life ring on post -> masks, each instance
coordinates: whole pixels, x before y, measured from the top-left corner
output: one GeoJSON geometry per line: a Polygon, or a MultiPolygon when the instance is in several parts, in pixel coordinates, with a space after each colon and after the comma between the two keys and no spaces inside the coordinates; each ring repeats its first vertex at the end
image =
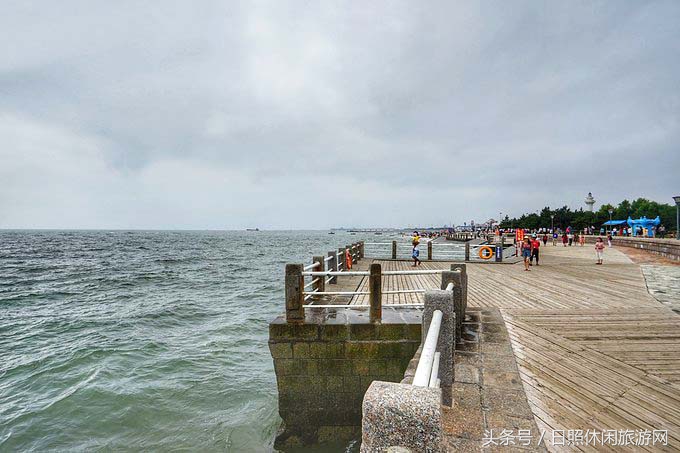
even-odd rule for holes
{"type": "Polygon", "coordinates": [[[352,258],[348,249],[346,249],[345,251],[345,255],[346,267],[349,271],[352,267],[352,258]]]}
{"type": "Polygon", "coordinates": [[[480,259],[487,260],[492,258],[494,254],[494,250],[489,246],[482,246],[484,247],[480,247],[478,254],[480,259]]]}

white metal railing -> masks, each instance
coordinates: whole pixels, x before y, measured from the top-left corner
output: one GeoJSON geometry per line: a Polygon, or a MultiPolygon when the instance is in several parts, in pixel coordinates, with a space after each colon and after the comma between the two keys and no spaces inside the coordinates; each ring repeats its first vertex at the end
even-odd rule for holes
{"type": "MultiPolygon", "coordinates": [[[[413,381],[413,385],[424,387],[439,387],[440,380],[438,376],[441,353],[437,351],[437,346],[442,322],[443,314],[441,310],[434,310],[425,341],[422,348],[420,357],[413,381]]],[[[452,282],[449,282],[445,290],[452,291],[454,286],[452,282]]]]}
{"type": "Polygon", "coordinates": [[[413,386],[429,387],[431,382],[436,350],[443,314],[441,310],[435,310],[432,315],[432,319],[428,329],[426,339],[423,345],[420,357],[413,381],[413,386]]]}

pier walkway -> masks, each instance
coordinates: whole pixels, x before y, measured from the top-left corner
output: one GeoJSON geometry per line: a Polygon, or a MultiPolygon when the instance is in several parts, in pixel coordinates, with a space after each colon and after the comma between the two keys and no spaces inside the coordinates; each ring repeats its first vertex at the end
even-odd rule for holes
{"type": "MultiPolygon", "coordinates": [[[[520,265],[493,265],[468,263],[468,305],[469,309],[498,310],[506,326],[525,393],[538,428],[547,432],[577,430],[668,430],[669,450],[680,447],[680,316],[650,295],[641,268],[616,248],[605,250],[605,265],[596,267],[592,245],[566,247],[549,245],[541,248],[541,264],[525,273],[520,265]]],[[[396,275],[384,279],[383,290],[437,289],[440,284],[439,274],[410,276],[396,275]]],[[[422,302],[422,293],[383,295],[383,304],[410,304],[422,302]]],[[[365,260],[361,267],[378,261],[385,270],[413,270],[408,261],[365,260]]],[[[368,277],[345,283],[347,290],[367,291],[368,277]]],[[[423,262],[419,269],[449,269],[450,262],[423,262]]],[[[545,437],[549,451],[580,449],[576,446],[550,445],[551,438],[545,437]]],[[[368,295],[357,295],[343,302],[352,304],[368,304],[368,295]]],[[[465,369],[457,369],[457,375],[466,376],[465,369]]]]}

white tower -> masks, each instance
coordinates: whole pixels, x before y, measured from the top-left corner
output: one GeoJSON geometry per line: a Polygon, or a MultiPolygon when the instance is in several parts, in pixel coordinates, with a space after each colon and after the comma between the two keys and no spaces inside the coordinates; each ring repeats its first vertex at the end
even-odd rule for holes
{"type": "Polygon", "coordinates": [[[587,197],[585,198],[585,202],[588,207],[589,212],[593,212],[593,207],[595,203],[595,199],[593,197],[591,192],[589,192],[587,197]]]}

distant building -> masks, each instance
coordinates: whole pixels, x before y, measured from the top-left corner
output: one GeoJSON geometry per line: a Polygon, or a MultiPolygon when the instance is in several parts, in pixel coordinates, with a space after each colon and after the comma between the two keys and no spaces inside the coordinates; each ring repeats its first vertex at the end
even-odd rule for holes
{"type": "Polygon", "coordinates": [[[589,212],[593,212],[593,207],[595,203],[595,199],[593,197],[591,192],[590,191],[585,199],[585,202],[588,207],[589,212]]]}

